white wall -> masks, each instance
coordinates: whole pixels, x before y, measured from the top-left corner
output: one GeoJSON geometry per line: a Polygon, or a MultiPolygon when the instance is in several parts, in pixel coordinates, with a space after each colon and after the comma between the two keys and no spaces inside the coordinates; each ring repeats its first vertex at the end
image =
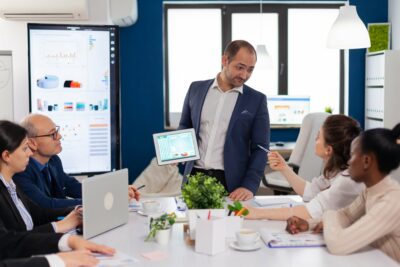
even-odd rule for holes
{"type": "MultiPolygon", "coordinates": [[[[0,50],[11,50],[13,55],[13,74],[14,96],[14,120],[19,121],[29,113],[29,93],[28,70],[28,58],[27,35],[27,22],[7,20],[0,19],[0,50]]],[[[89,0],[89,20],[85,21],[48,21],[42,23],[54,23],[77,24],[111,24],[108,14],[108,0],[89,0]]]]}
{"type": "Polygon", "coordinates": [[[400,49],[400,1],[398,0],[389,0],[388,3],[388,19],[390,23],[391,21],[392,35],[392,49],[400,49]]]}

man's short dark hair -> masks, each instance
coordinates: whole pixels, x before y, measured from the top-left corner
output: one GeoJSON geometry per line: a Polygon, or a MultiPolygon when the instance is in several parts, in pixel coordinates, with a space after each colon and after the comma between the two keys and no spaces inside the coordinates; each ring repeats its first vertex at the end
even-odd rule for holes
{"type": "Polygon", "coordinates": [[[228,59],[228,61],[231,61],[236,55],[241,48],[245,48],[251,53],[255,54],[257,60],[257,55],[256,51],[252,45],[248,42],[244,40],[234,40],[227,45],[224,51],[224,55],[226,55],[228,59]]]}

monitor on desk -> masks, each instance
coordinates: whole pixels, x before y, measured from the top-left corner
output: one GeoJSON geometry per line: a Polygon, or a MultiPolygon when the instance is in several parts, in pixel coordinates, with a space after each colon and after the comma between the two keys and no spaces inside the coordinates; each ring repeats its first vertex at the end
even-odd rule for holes
{"type": "Polygon", "coordinates": [[[267,99],[268,108],[271,126],[280,127],[300,127],[300,126],[305,115],[307,115],[310,111],[310,96],[297,96],[279,95],[276,96],[268,96],[267,99]]]}

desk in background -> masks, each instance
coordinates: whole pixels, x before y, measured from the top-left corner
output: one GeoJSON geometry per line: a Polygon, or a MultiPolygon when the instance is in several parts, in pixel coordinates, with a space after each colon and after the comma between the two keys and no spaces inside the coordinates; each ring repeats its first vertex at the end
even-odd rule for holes
{"type": "MultiPolygon", "coordinates": [[[[130,212],[130,216],[129,223],[125,225],[105,233],[92,239],[93,241],[111,246],[139,260],[134,266],[152,266],[175,267],[185,266],[196,267],[212,266],[219,267],[268,266],[291,267],[329,267],[346,266],[367,267],[386,266],[384,267],[398,266],[398,264],[379,250],[370,248],[347,256],[336,256],[329,253],[325,247],[310,248],[286,248],[288,249],[276,248],[272,249],[265,246],[256,251],[248,252],[236,251],[228,247],[225,252],[212,256],[195,253],[193,246],[187,245],[184,239],[183,224],[175,224],[173,228],[172,238],[168,245],[160,245],[154,242],[144,242],[149,226],[149,219],[134,212],[130,212]],[[161,261],[150,261],[142,257],[140,254],[153,251],[162,251],[168,253],[168,258],[161,261]]],[[[260,229],[266,227],[272,230],[281,230],[285,228],[287,222],[277,221],[244,220],[244,228],[260,229]]],[[[176,210],[175,202],[173,198],[158,198],[166,212],[171,212],[176,210]]],[[[275,196],[265,196],[259,198],[266,198],[275,196]]],[[[296,198],[297,196],[287,196],[296,198]]]]}

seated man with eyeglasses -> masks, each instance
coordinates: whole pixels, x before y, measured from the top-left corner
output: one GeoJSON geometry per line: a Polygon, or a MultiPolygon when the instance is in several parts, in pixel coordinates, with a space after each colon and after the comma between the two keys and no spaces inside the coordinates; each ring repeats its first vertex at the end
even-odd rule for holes
{"type": "MultiPolygon", "coordinates": [[[[62,148],[60,141],[62,137],[59,132],[59,128],[49,117],[38,114],[31,114],[24,119],[21,124],[28,132],[28,144],[33,154],[30,158],[28,165],[24,172],[16,174],[13,178],[14,183],[30,198],[43,208],[63,208],[82,204],[82,187],[79,181],[65,173],[60,158],[56,155],[61,152],[62,148]]],[[[128,188],[130,198],[134,198],[138,200],[140,195],[134,187],[130,186],[128,188]]]]}

